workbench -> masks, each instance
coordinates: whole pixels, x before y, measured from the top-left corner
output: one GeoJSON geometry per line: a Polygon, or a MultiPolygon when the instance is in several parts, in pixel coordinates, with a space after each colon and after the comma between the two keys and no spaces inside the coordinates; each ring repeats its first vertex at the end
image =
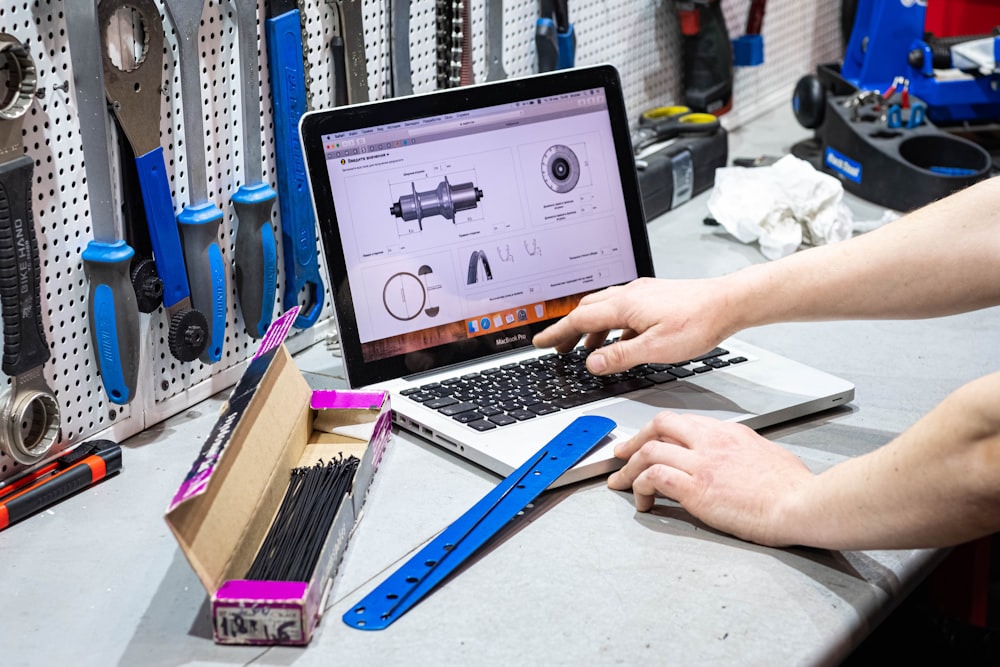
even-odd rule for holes
{"type": "MultiPolygon", "coordinates": [[[[835,664],[846,656],[935,566],[944,553],[936,550],[842,552],[803,548],[773,549],[750,544],[709,529],[672,502],[660,501],[650,513],[636,514],[630,494],[608,490],[603,477],[549,492],[474,559],[384,632],[364,632],[348,628],[339,617],[500,480],[426,442],[398,432],[393,436],[331,590],[318,634],[307,648],[223,646],[212,643],[206,594],[163,521],[164,511],[213,424],[228,390],[124,442],[124,472],[0,533],[0,661],[4,665],[309,665],[694,664],[835,664]]],[[[856,400],[841,408],[764,431],[817,470],[885,444],[957,387],[983,373],[1000,334],[1000,308],[928,321],[876,321],[774,325],[742,332],[740,338],[854,381],[856,400]]],[[[707,192],[648,225],[658,276],[689,277],[715,275],[765,260],[754,246],[743,245],[705,222],[707,192]]],[[[782,153],[806,134],[783,107],[730,134],[730,158],[782,153]]],[[[295,358],[311,384],[344,387],[339,357],[319,343],[295,358]]],[[[879,218],[881,210],[849,198],[858,219],[879,218]]]]}

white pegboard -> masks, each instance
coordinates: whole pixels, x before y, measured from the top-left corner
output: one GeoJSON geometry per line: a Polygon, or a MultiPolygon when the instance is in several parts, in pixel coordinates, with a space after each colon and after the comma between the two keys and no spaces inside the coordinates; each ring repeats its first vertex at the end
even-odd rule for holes
{"type": "MultiPolygon", "coordinates": [[[[83,174],[81,141],[72,82],[73,61],[66,42],[63,2],[89,0],[0,0],[0,28],[26,45],[36,63],[43,95],[33,104],[25,119],[24,145],[35,161],[33,210],[40,251],[45,332],[53,355],[44,372],[62,408],[63,429],[57,452],[95,435],[123,439],[225,389],[237,380],[257,344],[244,331],[236,300],[234,275],[229,274],[230,302],[223,359],[214,365],[176,362],[167,350],[167,320],[162,310],[142,317],[142,362],[137,398],[130,406],[117,406],[106,400],[91,347],[87,307],[88,288],[80,256],[91,236],[91,215],[83,174]]],[[[162,97],[161,143],[170,176],[175,212],[187,202],[187,176],[182,105],[193,103],[203,108],[209,196],[225,213],[219,240],[228,262],[232,259],[236,220],[229,200],[249,175],[243,173],[241,95],[246,75],[239,65],[235,10],[230,0],[206,0],[201,29],[202,99],[180,89],[175,57],[177,38],[168,20],[163,19],[165,38],[162,97]]],[[[621,73],[630,118],[649,107],[681,100],[680,32],[673,0],[571,0],[569,6],[577,37],[577,65],[611,62],[621,73]]],[[[735,70],[734,108],[722,120],[731,130],[780,104],[788,104],[795,81],[818,63],[838,60],[841,52],[839,4],[771,0],[764,23],[765,64],[735,70]]],[[[327,0],[300,0],[309,62],[311,104],[314,108],[332,105],[329,45],[334,14],[327,0]]],[[[503,66],[509,78],[535,73],[534,31],[539,5],[533,0],[503,2],[503,66]]],[[[363,0],[365,50],[371,99],[385,99],[391,92],[389,0],[363,0]]],[[[416,0],[410,3],[410,50],[415,93],[435,88],[435,0],[416,0]]],[[[263,36],[264,2],[258,4],[263,160],[263,180],[276,186],[272,106],[263,36]]],[[[312,328],[295,332],[288,344],[294,352],[322,340],[333,327],[329,288],[321,255],[321,271],[327,291],[321,320],[312,328]]],[[[484,0],[471,0],[475,81],[483,81],[486,74],[484,0]]],[[[750,0],[721,0],[731,37],[742,35],[750,0]]],[[[17,465],[0,451],[0,480],[20,472],[17,465]]],[[[281,252],[280,219],[276,205],[272,219],[281,252]]],[[[274,313],[281,309],[282,262],[279,258],[279,287],[274,313]]]]}

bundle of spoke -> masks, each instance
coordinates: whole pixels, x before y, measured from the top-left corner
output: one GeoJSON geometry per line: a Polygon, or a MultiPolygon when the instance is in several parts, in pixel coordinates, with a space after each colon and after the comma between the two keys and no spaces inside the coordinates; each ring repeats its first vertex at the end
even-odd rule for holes
{"type": "Polygon", "coordinates": [[[287,491],[273,523],[245,578],[252,580],[292,581],[308,581],[322,549],[325,539],[345,497],[350,491],[359,460],[355,456],[341,457],[327,463],[321,461],[312,466],[293,468],[287,491]]]}

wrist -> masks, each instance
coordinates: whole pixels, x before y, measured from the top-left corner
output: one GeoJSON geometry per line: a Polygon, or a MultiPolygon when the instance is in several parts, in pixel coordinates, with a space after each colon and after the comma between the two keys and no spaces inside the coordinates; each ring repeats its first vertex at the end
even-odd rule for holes
{"type": "Polygon", "coordinates": [[[776,321],[775,316],[770,314],[773,309],[772,301],[778,286],[775,282],[769,265],[751,265],[733,273],[720,277],[717,289],[722,298],[721,308],[716,310],[721,315],[720,331],[725,339],[742,330],[776,321]]]}

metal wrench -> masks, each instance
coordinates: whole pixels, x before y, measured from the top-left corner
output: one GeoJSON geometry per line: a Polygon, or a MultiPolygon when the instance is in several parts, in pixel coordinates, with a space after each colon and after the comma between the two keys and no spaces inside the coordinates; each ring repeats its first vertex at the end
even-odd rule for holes
{"type": "Polygon", "coordinates": [[[206,314],[208,321],[208,344],[200,357],[204,363],[214,363],[221,359],[224,345],[228,295],[228,270],[218,240],[223,213],[209,198],[201,98],[199,33],[205,0],[163,0],[163,6],[176,31],[186,146],[189,202],[177,217],[181,232],[193,306],[206,314]]]}
{"type": "Polygon", "coordinates": [[[130,282],[130,264],[135,252],[124,240],[114,221],[107,134],[107,113],[96,6],[91,2],[66,3],[66,22],[72,56],[78,115],[81,133],[94,239],[89,242],[82,255],[90,286],[88,305],[92,344],[105,391],[112,403],[127,405],[135,396],[140,356],[139,311],[135,292],[130,282]]]}
{"type": "Polygon", "coordinates": [[[257,11],[257,0],[233,0],[236,10],[242,80],[242,106],[244,165],[244,182],[231,198],[239,220],[235,242],[235,272],[237,293],[247,333],[254,338],[261,338],[266,332],[271,322],[277,287],[277,255],[275,233],[270,221],[276,194],[273,188],[261,179],[262,167],[261,117],[258,50],[257,11]]]}
{"type": "Polygon", "coordinates": [[[192,361],[204,351],[208,341],[208,324],[204,314],[192,307],[190,290],[172,198],[169,178],[160,143],[160,122],[162,63],[164,38],[159,11],[151,0],[101,0],[98,6],[106,95],[117,120],[136,156],[136,164],[154,257],[163,286],[163,304],[169,316],[168,346],[172,355],[180,361],[192,361]],[[133,32],[123,37],[114,31],[124,24],[131,24],[133,32]],[[116,62],[111,53],[111,45],[119,47],[116,62]],[[135,45],[128,43],[130,38],[136,40],[135,45]]]}
{"type": "Polygon", "coordinates": [[[348,105],[369,101],[369,91],[367,69],[367,60],[365,49],[363,11],[363,0],[326,0],[334,9],[345,44],[345,63],[348,105]]]}
{"type": "Polygon", "coordinates": [[[507,77],[503,64],[503,5],[502,0],[486,0],[485,9],[485,55],[487,63],[487,70],[486,81],[494,81],[503,79],[507,77]]]}
{"type": "Polygon", "coordinates": [[[41,318],[39,255],[32,216],[32,193],[34,160],[24,153],[22,137],[23,120],[37,92],[37,71],[29,50],[10,34],[0,32],[0,67],[6,69],[7,90],[0,90],[0,299],[2,306],[4,348],[2,363],[2,371],[11,378],[11,389],[0,401],[0,443],[16,462],[25,465],[35,464],[51,450],[60,430],[60,409],[53,392],[44,379],[43,366],[50,356],[41,318]]]}
{"type": "Polygon", "coordinates": [[[413,94],[412,69],[409,38],[410,26],[410,12],[411,2],[407,0],[393,0],[390,4],[390,26],[391,34],[390,59],[393,96],[399,97],[413,94]]]}

